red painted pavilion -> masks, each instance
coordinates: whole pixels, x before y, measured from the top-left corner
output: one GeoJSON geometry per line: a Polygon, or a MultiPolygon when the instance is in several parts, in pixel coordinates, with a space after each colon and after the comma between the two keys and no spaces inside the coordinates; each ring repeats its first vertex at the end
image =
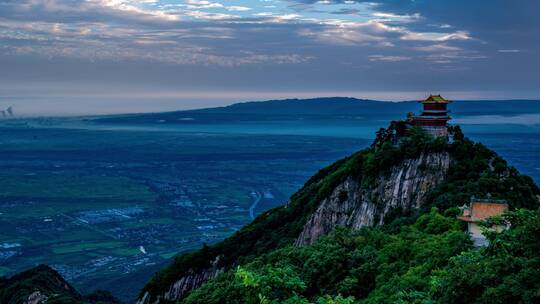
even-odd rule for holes
{"type": "Polygon", "coordinates": [[[411,117],[411,125],[418,126],[434,136],[441,137],[445,137],[448,135],[447,124],[451,117],[449,116],[447,106],[450,101],[445,99],[440,95],[431,95],[426,99],[420,102],[423,104],[423,110],[420,115],[411,117]]]}

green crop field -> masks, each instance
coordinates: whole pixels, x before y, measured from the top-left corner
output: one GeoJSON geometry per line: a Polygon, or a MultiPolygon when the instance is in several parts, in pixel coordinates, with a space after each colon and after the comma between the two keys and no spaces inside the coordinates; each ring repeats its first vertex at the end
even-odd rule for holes
{"type": "Polygon", "coordinates": [[[116,249],[122,247],[124,244],[121,242],[97,242],[93,243],[89,242],[78,242],[80,243],[67,244],[53,247],[53,254],[65,254],[94,251],[104,249],[116,249]]]}
{"type": "Polygon", "coordinates": [[[48,174],[17,176],[12,175],[0,174],[0,197],[18,197],[33,198],[54,199],[63,198],[76,199],[80,198],[87,199],[108,199],[129,200],[145,202],[152,201],[156,198],[156,195],[149,191],[148,188],[125,177],[61,175],[52,175],[48,174]]]}

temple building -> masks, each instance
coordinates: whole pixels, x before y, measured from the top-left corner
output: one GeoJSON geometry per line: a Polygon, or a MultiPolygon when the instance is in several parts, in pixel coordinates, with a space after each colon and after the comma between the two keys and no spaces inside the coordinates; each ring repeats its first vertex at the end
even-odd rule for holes
{"type": "MultiPolygon", "coordinates": [[[[462,207],[462,215],[457,218],[468,223],[467,229],[470,234],[475,246],[478,247],[487,245],[488,241],[482,233],[479,223],[480,222],[490,217],[500,215],[508,210],[509,207],[505,200],[481,199],[476,199],[472,197],[469,206],[466,205],[462,207]]],[[[496,226],[491,228],[500,231],[506,228],[505,226],[496,226]]]]}
{"type": "Polygon", "coordinates": [[[422,129],[429,134],[435,137],[440,137],[449,140],[448,122],[451,118],[449,115],[448,105],[451,101],[445,99],[440,95],[429,95],[429,97],[419,102],[424,106],[419,116],[409,111],[406,120],[400,120],[392,121],[390,127],[385,130],[380,130],[378,133],[376,142],[381,143],[386,140],[390,139],[393,144],[399,143],[401,139],[409,137],[409,130],[413,127],[417,127],[422,129]]]}
{"type": "Polygon", "coordinates": [[[445,99],[440,95],[431,95],[426,99],[420,102],[423,104],[423,110],[419,116],[412,116],[408,118],[411,125],[420,127],[430,134],[436,137],[447,137],[448,135],[447,124],[450,119],[449,112],[447,106],[450,101],[445,99]]]}

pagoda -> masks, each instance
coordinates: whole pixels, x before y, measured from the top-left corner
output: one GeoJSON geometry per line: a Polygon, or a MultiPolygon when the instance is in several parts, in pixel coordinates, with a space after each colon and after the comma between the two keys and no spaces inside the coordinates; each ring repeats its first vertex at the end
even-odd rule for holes
{"type": "Polygon", "coordinates": [[[426,99],[420,102],[423,104],[423,110],[419,116],[411,116],[409,119],[411,125],[420,127],[428,133],[436,137],[448,137],[447,123],[452,118],[449,116],[447,106],[450,101],[445,99],[440,95],[431,95],[426,99]]]}

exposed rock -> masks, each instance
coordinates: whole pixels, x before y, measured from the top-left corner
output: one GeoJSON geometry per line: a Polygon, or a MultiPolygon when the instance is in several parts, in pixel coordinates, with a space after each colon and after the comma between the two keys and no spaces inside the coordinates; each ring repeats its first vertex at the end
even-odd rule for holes
{"type": "Polygon", "coordinates": [[[368,189],[362,186],[360,181],[350,177],[336,187],[330,196],[322,201],[317,210],[305,225],[303,230],[295,242],[296,245],[304,245],[313,243],[321,236],[330,232],[337,226],[343,226],[355,229],[365,226],[369,226],[383,223],[385,215],[391,210],[399,207],[403,210],[408,210],[412,208],[419,208],[423,203],[429,190],[434,188],[444,180],[450,165],[450,153],[443,153],[422,153],[418,158],[406,160],[397,166],[395,166],[386,174],[379,176],[375,186],[368,189]]]}
{"type": "Polygon", "coordinates": [[[219,262],[219,257],[212,263],[212,267],[196,273],[192,272],[182,277],[172,285],[164,295],[157,296],[155,300],[151,302],[151,296],[147,291],[137,302],[137,304],[149,304],[160,303],[164,300],[173,302],[184,297],[186,295],[193,290],[199,287],[209,280],[216,277],[226,269],[217,266],[219,262]]]}
{"type": "Polygon", "coordinates": [[[176,299],[182,298],[185,294],[197,288],[207,281],[215,277],[223,271],[223,268],[217,269],[208,269],[202,272],[191,274],[183,277],[175,283],[165,295],[165,299],[172,301],[176,299]]]}
{"type": "Polygon", "coordinates": [[[41,291],[36,291],[31,294],[28,297],[24,304],[35,304],[46,303],[48,297],[40,292],[41,291]]]}

